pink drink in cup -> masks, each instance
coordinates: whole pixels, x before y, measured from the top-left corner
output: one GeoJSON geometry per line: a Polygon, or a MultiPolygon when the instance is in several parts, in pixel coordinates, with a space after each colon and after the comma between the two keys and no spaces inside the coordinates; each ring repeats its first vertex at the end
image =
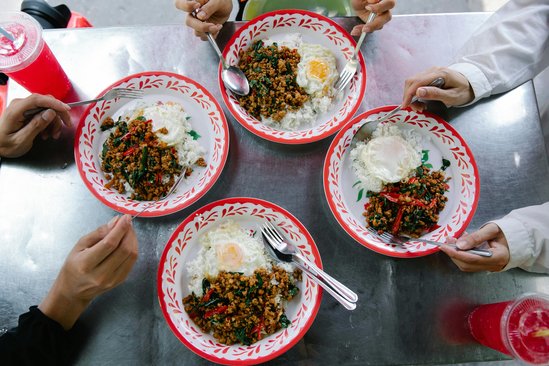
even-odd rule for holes
{"type": "Polygon", "coordinates": [[[59,99],[63,99],[71,89],[71,83],[55,57],[42,37],[42,29],[40,25],[35,19],[23,12],[0,12],[0,26],[14,38],[13,42],[4,36],[0,34],[0,70],[32,93],[49,94],[59,99]]]}
{"type": "Polygon", "coordinates": [[[474,338],[480,343],[529,364],[536,365],[549,365],[549,296],[542,294],[525,294],[515,300],[491,304],[481,305],[474,309],[470,314],[468,320],[470,331],[474,338]]]}

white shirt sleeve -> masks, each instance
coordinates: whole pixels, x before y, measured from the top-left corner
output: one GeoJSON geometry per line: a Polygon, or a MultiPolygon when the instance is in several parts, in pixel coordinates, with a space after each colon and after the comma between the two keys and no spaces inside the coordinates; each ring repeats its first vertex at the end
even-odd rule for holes
{"type": "Polygon", "coordinates": [[[529,80],[549,66],[549,0],[511,0],[487,20],[474,34],[458,52],[455,63],[449,67],[463,74],[469,81],[475,94],[475,99],[467,105],[472,104],[482,98],[507,91],[529,80]]]}
{"type": "Polygon", "coordinates": [[[492,222],[499,226],[507,240],[510,252],[510,261],[503,270],[518,267],[531,272],[549,273],[549,202],[541,205],[527,207],[515,210],[510,213],[501,219],[492,222]]]}

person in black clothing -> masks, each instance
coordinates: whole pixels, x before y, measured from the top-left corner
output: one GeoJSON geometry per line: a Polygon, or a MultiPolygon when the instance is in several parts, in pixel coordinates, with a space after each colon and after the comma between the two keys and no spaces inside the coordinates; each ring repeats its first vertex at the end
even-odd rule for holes
{"type": "MultiPolygon", "coordinates": [[[[137,258],[138,250],[138,241],[129,215],[114,217],[109,223],[99,227],[79,240],[68,255],[54,283],[45,297],[38,306],[31,306],[29,311],[19,317],[18,326],[8,331],[0,337],[0,365],[64,365],[69,363],[71,354],[70,331],[77,320],[94,298],[123,282],[127,277],[137,258]]],[[[68,106],[48,96],[33,95],[25,99],[14,100],[0,118],[0,152],[3,157],[21,156],[31,148],[34,138],[41,133],[45,136],[59,137],[61,125],[71,126],[68,106]],[[45,107],[50,108],[36,116],[28,123],[24,122],[23,112],[36,107],[45,107]]]]}
{"type": "MultiPolygon", "coordinates": [[[[233,5],[231,0],[176,0],[175,4],[177,8],[185,12],[189,13],[186,18],[186,24],[195,30],[195,34],[202,39],[206,40],[205,33],[209,32],[215,37],[221,29],[223,24],[227,21],[231,13],[233,5]],[[196,17],[189,15],[195,11],[196,17]]],[[[358,25],[350,32],[354,36],[360,35],[361,32],[371,32],[381,29],[385,24],[391,20],[391,10],[396,5],[396,0],[350,0],[351,5],[357,16],[366,21],[371,11],[378,15],[370,25],[358,25]]],[[[238,0],[239,10],[235,20],[242,20],[242,15],[244,7],[248,0],[238,0]]]]}

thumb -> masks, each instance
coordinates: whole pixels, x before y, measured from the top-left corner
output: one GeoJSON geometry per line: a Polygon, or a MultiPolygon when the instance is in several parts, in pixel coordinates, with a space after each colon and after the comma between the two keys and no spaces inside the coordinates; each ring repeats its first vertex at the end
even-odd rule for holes
{"type": "Polygon", "coordinates": [[[424,86],[426,87],[421,87],[417,89],[416,94],[417,97],[423,100],[429,100],[440,101],[445,103],[449,101],[450,97],[447,91],[443,89],[436,87],[428,86],[424,86]]]}
{"type": "Polygon", "coordinates": [[[32,141],[38,134],[47,128],[50,124],[57,116],[56,112],[51,109],[47,109],[47,110],[36,115],[32,119],[27,125],[16,133],[21,136],[22,140],[28,141],[32,141]]]}
{"type": "Polygon", "coordinates": [[[469,235],[465,235],[458,239],[456,243],[457,247],[462,250],[466,250],[474,248],[478,246],[487,241],[494,239],[498,234],[500,229],[497,225],[493,224],[489,224],[476,231],[469,235]]]}

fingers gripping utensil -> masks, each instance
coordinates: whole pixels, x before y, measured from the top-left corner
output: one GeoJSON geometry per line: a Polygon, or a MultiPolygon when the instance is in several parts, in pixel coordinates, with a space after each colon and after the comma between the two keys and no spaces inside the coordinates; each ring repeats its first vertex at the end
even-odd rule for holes
{"type": "MultiPolygon", "coordinates": [[[[367,141],[380,123],[388,119],[394,115],[402,109],[402,104],[395,108],[378,119],[365,121],[358,131],[354,135],[349,148],[353,149],[358,141],[367,141]]],[[[431,82],[428,86],[432,86],[440,88],[444,86],[445,80],[439,77],[431,82]]],[[[419,100],[416,95],[411,99],[411,105],[419,100]]]]}
{"type": "Polygon", "coordinates": [[[291,262],[310,275],[312,279],[343,305],[346,309],[351,310],[357,309],[355,303],[358,299],[358,295],[336,280],[314,264],[299,254],[299,250],[292,244],[285,241],[275,227],[267,221],[262,227],[261,231],[270,252],[276,258],[282,261],[291,262]]]}
{"type": "MultiPolygon", "coordinates": [[[[361,45],[363,42],[367,33],[363,31],[356,45],[353,55],[346,64],[334,86],[335,89],[339,92],[343,90],[351,80],[355,74],[357,70],[358,66],[358,55],[360,51],[361,45]]],[[[375,19],[376,15],[375,13],[371,13],[368,18],[366,24],[371,23],[375,19]]]]}

